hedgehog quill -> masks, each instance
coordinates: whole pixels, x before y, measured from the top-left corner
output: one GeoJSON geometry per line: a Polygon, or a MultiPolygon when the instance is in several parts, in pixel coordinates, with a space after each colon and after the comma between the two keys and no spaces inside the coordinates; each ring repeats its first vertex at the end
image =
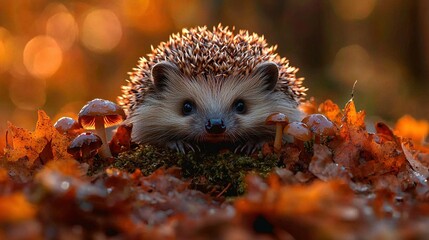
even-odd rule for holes
{"type": "Polygon", "coordinates": [[[122,95],[118,99],[119,104],[123,107],[128,115],[127,122],[133,124],[132,140],[136,142],[168,147],[183,152],[190,151],[214,151],[225,148],[241,152],[250,152],[260,147],[263,142],[271,140],[274,136],[274,128],[265,124],[265,119],[270,113],[279,112],[286,114],[290,121],[301,120],[301,113],[297,108],[305,95],[306,88],[302,86],[303,78],[296,78],[297,68],[290,66],[288,60],[276,54],[276,46],[269,46],[263,36],[241,30],[237,33],[227,27],[219,25],[210,31],[207,27],[183,29],[181,33],[171,35],[168,41],[162,42],[147,55],[139,60],[138,66],[129,73],[128,84],[122,87],[122,95]]]}

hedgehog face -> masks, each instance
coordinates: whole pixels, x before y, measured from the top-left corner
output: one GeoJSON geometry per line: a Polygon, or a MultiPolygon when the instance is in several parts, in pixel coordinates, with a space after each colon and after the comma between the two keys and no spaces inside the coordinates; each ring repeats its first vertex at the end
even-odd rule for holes
{"type": "Polygon", "coordinates": [[[300,116],[293,103],[283,92],[275,91],[278,78],[278,69],[276,63],[268,62],[257,65],[249,76],[232,75],[228,77],[204,76],[185,77],[174,64],[167,62],[160,62],[153,67],[151,73],[154,85],[154,93],[145,100],[130,117],[134,125],[133,134],[134,141],[147,142],[163,145],[167,144],[171,141],[183,141],[191,145],[218,144],[232,144],[237,145],[244,144],[251,140],[258,142],[263,138],[274,136],[272,128],[265,125],[265,118],[274,111],[282,112],[291,115],[291,120],[295,120],[300,116]]]}

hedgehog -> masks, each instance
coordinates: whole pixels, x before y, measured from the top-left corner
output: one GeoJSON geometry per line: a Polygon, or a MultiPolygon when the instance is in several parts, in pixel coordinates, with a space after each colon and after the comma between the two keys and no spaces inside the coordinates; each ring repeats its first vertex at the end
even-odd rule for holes
{"type": "Polygon", "coordinates": [[[219,24],[210,31],[206,26],[187,29],[183,29],[181,33],[172,34],[168,41],[160,43],[155,49],[152,45],[152,53],[140,58],[137,67],[130,73],[126,85],[122,86],[122,95],[118,97],[118,102],[124,109],[128,116],[126,123],[133,123],[132,140],[138,143],[155,145],[175,149],[181,152],[192,151],[215,151],[226,148],[238,152],[250,152],[261,147],[263,143],[274,139],[274,128],[265,124],[266,117],[273,112],[280,112],[286,114],[291,122],[300,120],[302,114],[298,107],[304,98],[306,89],[302,86],[303,78],[296,78],[297,68],[289,65],[289,61],[276,53],[277,45],[269,46],[263,36],[243,30],[236,32],[234,28],[230,29],[219,24]]]}

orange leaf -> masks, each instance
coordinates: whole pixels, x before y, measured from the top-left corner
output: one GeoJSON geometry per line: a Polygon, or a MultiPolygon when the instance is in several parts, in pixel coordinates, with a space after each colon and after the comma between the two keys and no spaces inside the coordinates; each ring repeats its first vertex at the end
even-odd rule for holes
{"type": "Polygon", "coordinates": [[[349,126],[353,126],[354,128],[358,128],[365,129],[365,112],[363,111],[356,112],[355,104],[354,103],[353,99],[350,99],[348,103],[346,105],[344,109],[344,115],[342,121],[343,123],[347,123],[349,126]]]}
{"type": "Polygon", "coordinates": [[[29,165],[33,164],[36,159],[40,158],[45,161],[62,159],[71,157],[66,150],[69,143],[67,137],[59,133],[54,127],[50,119],[43,110],[38,110],[38,119],[35,131],[33,132],[17,127],[10,123],[8,123],[8,132],[11,134],[12,142],[11,146],[7,146],[5,150],[6,159],[10,161],[16,161],[25,157],[28,161],[29,165]]]}
{"type": "Polygon", "coordinates": [[[314,98],[315,97],[311,97],[310,99],[304,102],[299,105],[299,109],[303,112],[309,115],[317,113],[317,104],[314,98]]]}
{"type": "Polygon", "coordinates": [[[326,100],[326,101],[319,105],[318,111],[323,114],[330,120],[337,124],[338,126],[341,124],[342,114],[340,109],[337,104],[334,103],[330,100],[326,100]]]}
{"type": "Polygon", "coordinates": [[[14,193],[10,195],[6,196],[0,196],[0,223],[10,222],[8,223],[30,219],[35,216],[36,210],[34,206],[27,201],[23,193],[14,193]]]}
{"type": "Polygon", "coordinates": [[[365,128],[365,124],[364,120],[365,114],[364,112],[356,112],[355,106],[352,98],[346,105],[343,112],[343,116],[341,121],[340,136],[342,140],[338,147],[334,150],[334,161],[346,167],[356,167],[359,163],[360,154],[368,143],[368,134],[365,128]]]}
{"type": "Polygon", "coordinates": [[[34,139],[33,134],[29,131],[23,128],[16,127],[12,123],[8,122],[8,132],[12,138],[12,146],[7,146],[5,150],[5,155],[7,160],[12,161],[16,161],[22,158],[26,157],[31,164],[38,158],[39,154],[47,143],[47,139],[34,139]]]}
{"type": "Polygon", "coordinates": [[[398,120],[395,126],[395,134],[402,137],[410,138],[417,144],[422,144],[429,133],[429,122],[424,120],[417,120],[412,117],[409,115],[405,115],[398,120]]]}

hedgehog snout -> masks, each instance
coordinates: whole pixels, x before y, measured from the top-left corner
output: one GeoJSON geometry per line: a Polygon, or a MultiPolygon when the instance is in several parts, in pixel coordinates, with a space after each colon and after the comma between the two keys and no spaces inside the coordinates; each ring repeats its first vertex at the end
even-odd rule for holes
{"type": "Polygon", "coordinates": [[[226,127],[223,120],[219,118],[211,118],[209,119],[208,119],[205,125],[205,130],[206,128],[207,133],[212,134],[221,134],[225,132],[226,131],[226,127]]]}

